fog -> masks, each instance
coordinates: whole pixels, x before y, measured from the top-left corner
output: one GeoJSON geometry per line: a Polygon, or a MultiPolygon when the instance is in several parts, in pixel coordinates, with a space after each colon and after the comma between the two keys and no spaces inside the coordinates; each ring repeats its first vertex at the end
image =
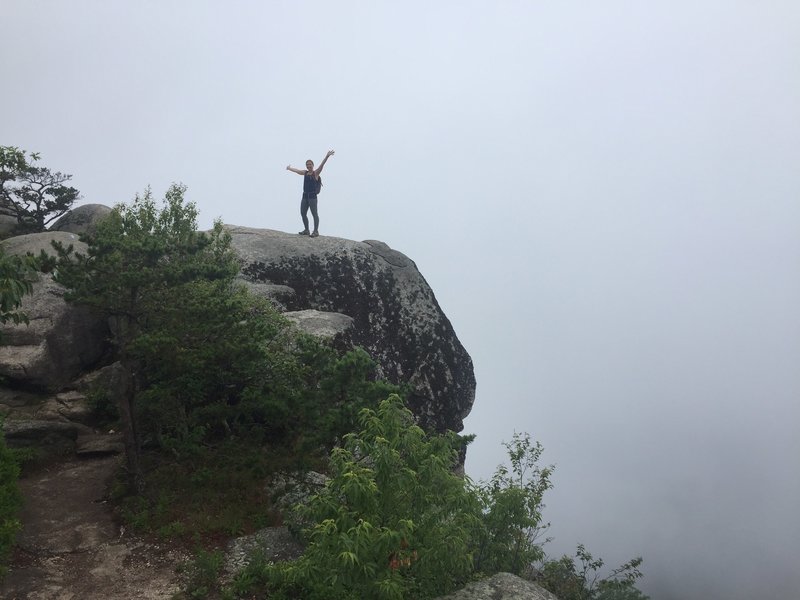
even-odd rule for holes
{"type": "Polygon", "coordinates": [[[321,235],[382,240],[416,261],[473,360],[478,384],[476,401],[464,431],[478,435],[468,454],[467,471],[474,479],[487,478],[505,455],[501,442],[524,430],[545,445],[544,463],[557,465],[544,516],[551,522],[549,555],[573,552],[579,541],[613,567],[639,554],[644,557],[642,589],[656,600],[791,598],[800,590],[800,409],[800,4],[788,1],[422,2],[161,2],[4,0],[0,8],[0,143],[42,153],[42,164],[72,175],[84,203],[126,203],[149,185],[159,197],[174,180],[187,184],[204,228],[218,218],[229,224],[299,231],[300,178],[284,170],[336,150],[325,168],[320,208],[321,235]]]}

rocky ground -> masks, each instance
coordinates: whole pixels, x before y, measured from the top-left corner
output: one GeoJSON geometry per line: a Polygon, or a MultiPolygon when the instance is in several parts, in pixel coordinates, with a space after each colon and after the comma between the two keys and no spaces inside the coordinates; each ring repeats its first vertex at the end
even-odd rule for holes
{"type": "Polygon", "coordinates": [[[169,599],[181,589],[181,579],[175,568],[191,556],[186,549],[129,534],[115,519],[111,508],[106,499],[109,485],[120,455],[85,458],[74,457],[48,466],[23,477],[20,484],[24,499],[24,506],[21,517],[23,523],[9,575],[0,586],[0,597],[10,600],[54,600],[169,599]]]}

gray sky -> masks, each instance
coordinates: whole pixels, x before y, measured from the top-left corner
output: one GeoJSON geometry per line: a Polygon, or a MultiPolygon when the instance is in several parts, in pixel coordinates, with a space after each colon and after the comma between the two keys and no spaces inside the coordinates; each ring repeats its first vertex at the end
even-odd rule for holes
{"type": "Polygon", "coordinates": [[[800,4],[793,0],[400,2],[3,1],[0,5],[0,143],[41,152],[44,165],[72,174],[86,204],[128,201],[149,184],[159,197],[173,180],[185,182],[207,228],[216,217],[230,224],[298,231],[301,179],[283,169],[337,150],[325,169],[320,207],[322,235],[382,240],[416,261],[476,364],[477,400],[465,430],[478,435],[466,464],[473,478],[486,478],[504,457],[501,441],[526,430],[545,445],[545,461],[558,464],[545,513],[552,523],[550,553],[571,552],[579,541],[614,565],[640,554],[645,557],[643,588],[657,600],[790,598],[800,589],[800,410],[800,4]]]}

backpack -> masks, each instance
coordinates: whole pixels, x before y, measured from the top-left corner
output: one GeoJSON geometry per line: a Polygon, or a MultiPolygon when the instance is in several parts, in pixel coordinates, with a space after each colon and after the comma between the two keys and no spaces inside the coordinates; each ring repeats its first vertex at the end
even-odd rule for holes
{"type": "Polygon", "coordinates": [[[317,188],[316,192],[318,195],[321,191],[322,187],[322,180],[320,176],[319,179],[317,181],[317,188]]]}

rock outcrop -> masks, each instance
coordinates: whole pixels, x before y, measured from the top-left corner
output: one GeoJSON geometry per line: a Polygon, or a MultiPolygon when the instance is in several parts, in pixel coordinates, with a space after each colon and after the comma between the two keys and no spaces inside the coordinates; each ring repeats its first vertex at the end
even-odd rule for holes
{"type": "Polygon", "coordinates": [[[30,323],[15,325],[8,322],[0,328],[3,343],[0,347],[0,374],[16,386],[29,387],[57,391],[85,370],[95,365],[106,350],[107,329],[104,322],[84,308],[68,304],[63,300],[64,288],[53,281],[51,275],[43,275],[40,281],[34,283],[32,295],[24,297],[21,309],[28,317],[30,323]]]}
{"type": "Polygon", "coordinates": [[[464,588],[446,596],[441,597],[436,600],[558,600],[558,598],[550,592],[535,583],[520,578],[508,573],[499,573],[491,577],[468,585],[464,588]]]}
{"type": "Polygon", "coordinates": [[[358,242],[332,237],[311,238],[270,230],[228,226],[234,245],[243,260],[242,275],[251,283],[290,287],[295,294],[285,294],[281,300],[289,311],[317,310],[326,313],[340,313],[352,319],[352,326],[347,331],[354,345],[362,346],[377,362],[381,375],[393,383],[410,383],[413,389],[409,405],[425,429],[440,431],[451,429],[459,432],[474,400],[475,382],[471,359],[457,337],[451,324],[440,308],[430,287],[409,258],[379,241],[358,242]]]}
{"type": "Polygon", "coordinates": [[[86,244],[80,241],[78,234],[66,232],[49,231],[47,232],[29,234],[12,237],[2,241],[1,245],[6,253],[13,255],[18,255],[22,256],[28,253],[38,257],[42,250],[49,256],[57,256],[52,246],[53,241],[59,242],[65,247],[73,246],[76,252],[85,254],[88,248],[86,244]]]}
{"type": "MultiPolygon", "coordinates": [[[[332,237],[313,238],[274,231],[228,226],[234,247],[242,258],[241,278],[252,291],[267,298],[303,331],[330,339],[337,348],[363,347],[377,363],[378,375],[392,382],[412,386],[409,404],[422,427],[433,431],[460,430],[474,400],[475,382],[471,359],[459,341],[430,288],[412,260],[379,241],[358,242],[332,237]]],[[[76,378],[101,366],[99,360],[107,354],[108,325],[85,309],[64,302],[64,289],[47,274],[34,284],[34,294],[24,297],[22,309],[30,319],[30,325],[0,325],[0,375],[12,389],[35,390],[50,394],[76,388],[76,378]]],[[[67,214],[55,224],[68,230],[18,236],[1,242],[6,251],[13,254],[52,252],[51,241],[56,240],[84,254],[88,250],[77,234],[107,212],[100,205],[86,205],[67,214]]]]}
{"type": "Polygon", "coordinates": [[[69,232],[75,234],[91,233],[94,229],[98,220],[110,214],[112,209],[102,204],[87,204],[75,208],[65,214],[53,223],[49,230],[56,231],[69,232]]]}
{"type": "Polygon", "coordinates": [[[310,335],[331,340],[335,347],[346,350],[353,346],[351,335],[354,323],[354,319],[341,313],[323,312],[312,309],[286,312],[284,316],[294,323],[299,330],[310,335]]]}
{"type": "MultiPolygon", "coordinates": [[[[48,275],[41,275],[33,285],[33,293],[23,298],[21,311],[27,315],[30,323],[16,325],[9,323],[0,326],[0,376],[6,377],[13,386],[57,391],[84,371],[94,366],[106,351],[108,332],[105,322],[85,308],[67,304],[63,298],[65,290],[48,275]]],[[[14,237],[3,241],[2,246],[7,253],[14,255],[32,254],[36,256],[42,251],[51,256],[55,255],[51,242],[58,241],[66,247],[72,245],[76,252],[87,253],[87,246],[72,232],[45,232],[14,237]]]]}

